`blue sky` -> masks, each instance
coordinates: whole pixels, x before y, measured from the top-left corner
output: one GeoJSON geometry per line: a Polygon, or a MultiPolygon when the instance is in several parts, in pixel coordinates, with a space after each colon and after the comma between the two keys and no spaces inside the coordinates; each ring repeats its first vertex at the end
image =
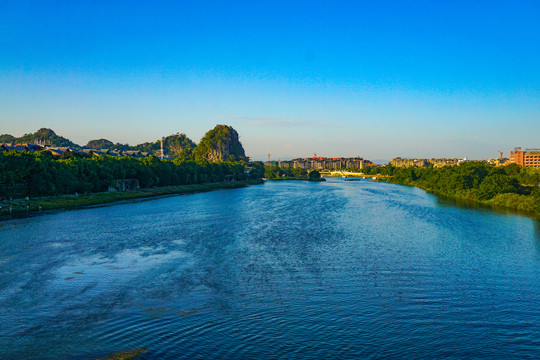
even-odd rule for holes
{"type": "Polygon", "coordinates": [[[316,153],[323,156],[361,156],[371,159],[389,159],[396,156],[488,158],[517,146],[540,147],[540,1],[278,1],[0,1],[0,132],[19,136],[45,126],[81,144],[98,137],[133,144],[182,131],[196,141],[218,123],[230,124],[238,130],[248,155],[261,160],[269,154],[284,159],[316,153]]]}

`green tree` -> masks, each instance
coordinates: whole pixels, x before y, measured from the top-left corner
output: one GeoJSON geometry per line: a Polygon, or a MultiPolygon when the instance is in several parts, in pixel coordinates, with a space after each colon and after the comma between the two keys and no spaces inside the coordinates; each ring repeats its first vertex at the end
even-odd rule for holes
{"type": "Polygon", "coordinates": [[[193,154],[193,150],[190,148],[186,148],[179,152],[175,159],[175,163],[186,161],[194,160],[193,154]]]}
{"type": "Polygon", "coordinates": [[[532,190],[531,195],[533,196],[534,200],[535,208],[537,213],[540,214],[540,187],[536,187],[532,190]]]}
{"type": "Polygon", "coordinates": [[[306,177],[307,175],[307,170],[306,170],[302,168],[295,168],[292,170],[293,176],[298,177],[306,177]]]}
{"type": "Polygon", "coordinates": [[[256,161],[252,163],[252,170],[250,174],[250,177],[253,178],[257,178],[259,179],[265,177],[265,168],[263,162],[259,161],[256,161]]]}
{"type": "Polygon", "coordinates": [[[321,177],[321,176],[320,172],[316,170],[312,170],[308,175],[310,181],[316,181],[320,179],[321,177]]]}
{"type": "Polygon", "coordinates": [[[519,185],[516,179],[510,177],[506,175],[500,174],[492,174],[484,178],[478,189],[477,195],[479,200],[488,200],[492,198],[496,195],[502,193],[514,193],[518,191],[519,185]]]}

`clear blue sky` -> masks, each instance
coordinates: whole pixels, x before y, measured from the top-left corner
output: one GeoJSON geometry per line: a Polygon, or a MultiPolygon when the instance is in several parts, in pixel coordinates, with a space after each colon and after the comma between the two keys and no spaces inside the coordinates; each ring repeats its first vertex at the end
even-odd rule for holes
{"type": "Polygon", "coordinates": [[[113,141],[133,144],[182,131],[196,141],[218,123],[230,124],[238,130],[248,155],[261,159],[268,153],[283,159],[315,153],[324,156],[363,156],[370,159],[389,159],[395,156],[488,158],[518,146],[540,147],[540,1],[359,1],[51,1],[0,1],[0,132],[19,136],[45,126],[84,145],[90,139],[105,137],[113,141]]]}

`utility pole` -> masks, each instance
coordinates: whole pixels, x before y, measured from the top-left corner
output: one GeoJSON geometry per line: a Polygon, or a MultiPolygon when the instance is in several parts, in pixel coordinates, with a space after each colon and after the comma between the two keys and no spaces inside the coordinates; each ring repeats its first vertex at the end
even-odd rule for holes
{"type": "Polygon", "coordinates": [[[163,138],[162,136],[161,143],[161,159],[162,161],[164,157],[163,142],[163,138]]]}

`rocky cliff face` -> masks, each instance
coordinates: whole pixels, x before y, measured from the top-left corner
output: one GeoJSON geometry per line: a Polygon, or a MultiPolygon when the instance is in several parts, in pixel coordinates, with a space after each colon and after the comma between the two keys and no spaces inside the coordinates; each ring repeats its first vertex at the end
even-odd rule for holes
{"type": "Polygon", "coordinates": [[[230,126],[222,125],[217,125],[215,128],[207,132],[195,149],[194,154],[196,160],[202,160],[204,159],[210,162],[219,162],[227,160],[231,156],[238,160],[246,160],[245,152],[239,138],[238,132],[230,126]]]}

